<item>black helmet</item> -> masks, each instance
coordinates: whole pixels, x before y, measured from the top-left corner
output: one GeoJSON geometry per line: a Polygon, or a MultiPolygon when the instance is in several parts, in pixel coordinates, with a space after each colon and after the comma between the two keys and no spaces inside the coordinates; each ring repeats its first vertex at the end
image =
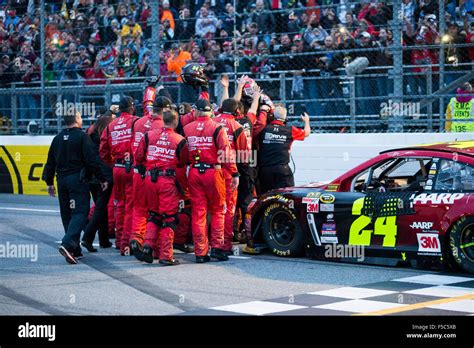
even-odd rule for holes
{"type": "Polygon", "coordinates": [[[208,78],[204,71],[204,66],[200,64],[196,63],[189,63],[183,67],[182,72],[180,76],[185,84],[193,86],[208,86],[208,78]]]}

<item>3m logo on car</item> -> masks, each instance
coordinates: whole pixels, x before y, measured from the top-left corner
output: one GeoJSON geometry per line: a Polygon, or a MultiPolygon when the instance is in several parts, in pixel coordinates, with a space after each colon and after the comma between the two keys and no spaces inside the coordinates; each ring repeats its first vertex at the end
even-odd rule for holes
{"type": "Polygon", "coordinates": [[[437,234],[434,234],[428,233],[426,234],[417,234],[418,244],[419,248],[418,249],[419,252],[440,252],[441,250],[439,239],[437,234]]]}

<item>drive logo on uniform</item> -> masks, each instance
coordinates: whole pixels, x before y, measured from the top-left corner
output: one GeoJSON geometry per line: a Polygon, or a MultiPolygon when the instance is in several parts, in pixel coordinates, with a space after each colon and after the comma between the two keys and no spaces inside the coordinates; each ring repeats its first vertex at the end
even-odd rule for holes
{"type": "Polygon", "coordinates": [[[441,249],[438,235],[437,234],[427,233],[421,233],[417,234],[418,244],[418,251],[421,252],[441,252],[441,249]]]}
{"type": "Polygon", "coordinates": [[[414,222],[409,226],[413,229],[419,229],[428,230],[432,228],[434,224],[433,222],[414,222]]]}
{"type": "Polygon", "coordinates": [[[35,325],[27,322],[23,325],[19,325],[18,330],[18,338],[46,338],[50,341],[55,341],[55,325],[35,325]]]}
{"type": "Polygon", "coordinates": [[[189,136],[191,137],[188,137],[188,141],[191,146],[191,144],[206,143],[212,143],[213,139],[213,138],[209,136],[207,137],[189,136]]]}

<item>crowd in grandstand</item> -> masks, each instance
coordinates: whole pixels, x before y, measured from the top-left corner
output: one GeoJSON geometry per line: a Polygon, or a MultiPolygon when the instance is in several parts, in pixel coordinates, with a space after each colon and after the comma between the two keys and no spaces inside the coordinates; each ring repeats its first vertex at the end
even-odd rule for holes
{"type": "MultiPolygon", "coordinates": [[[[46,13],[42,14],[36,0],[6,0],[0,8],[0,86],[4,87],[13,82],[22,82],[27,85],[40,80],[40,16],[44,15],[46,42],[44,70],[46,80],[84,80],[84,84],[103,84],[107,78],[116,83],[126,82],[130,79],[159,73],[165,82],[178,80],[181,69],[188,61],[206,63],[206,71],[210,77],[226,72],[251,73],[254,78],[266,78],[270,72],[285,70],[294,75],[289,98],[302,99],[310,95],[319,98],[341,98],[342,90],[338,83],[331,85],[328,78],[323,86],[310,77],[329,77],[342,74],[341,68],[358,56],[367,56],[372,67],[382,67],[365,73],[388,73],[383,67],[392,66],[392,53],[389,49],[393,39],[390,22],[393,18],[391,2],[377,1],[319,0],[272,0],[236,1],[222,0],[160,0],[160,53],[160,72],[153,71],[151,61],[152,34],[150,2],[134,0],[46,0],[46,13]],[[306,86],[302,77],[308,80],[306,86]]],[[[404,65],[416,65],[405,70],[421,75],[409,77],[404,87],[407,94],[425,94],[426,85],[421,78],[428,69],[438,70],[425,65],[439,64],[439,49],[428,47],[443,42],[446,46],[446,83],[458,78],[457,71],[470,68],[463,65],[474,60],[474,37],[472,27],[473,0],[446,0],[445,13],[449,38],[444,39],[439,27],[439,6],[437,0],[402,0],[403,45],[416,48],[404,50],[404,65]],[[461,48],[452,44],[464,44],[461,48]]],[[[386,95],[390,92],[391,82],[385,77],[375,77],[366,88],[357,88],[359,96],[386,95]]],[[[321,110],[310,110],[312,115],[326,113],[321,110]]],[[[26,104],[35,102],[30,98],[26,104]]]]}

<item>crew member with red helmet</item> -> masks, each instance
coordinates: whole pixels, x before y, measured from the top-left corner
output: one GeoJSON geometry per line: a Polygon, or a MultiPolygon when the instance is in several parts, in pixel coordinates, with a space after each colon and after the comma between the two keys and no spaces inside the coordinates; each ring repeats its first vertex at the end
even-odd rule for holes
{"type": "MultiPolygon", "coordinates": [[[[142,194],[145,190],[145,181],[146,171],[144,166],[137,163],[135,157],[138,146],[144,135],[151,130],[158,129],[163,127],[163,119],[162,121],[163,112],[171,110],[172,101],[166,97],[161,96],[155,97],[154,95],[152,99],[148,98],[143,102],[148,104],[144,116],[135,123],[132,132],[132,151],[135,161],[135,165],[133,181],[133,193],[134,197],[133,216],[131,235],[129,237],[130,247],[135,257],[140,260],[140,253],[144,240],[148,213],[146,195],[142,194]],[[155,102],[151,110],[149,104],[155,102]]],[[[154,88],[156,84],[155,79],[151,80],[153,86],[150,85],[145,92],[145,97],[147,97],[147,92],[154,88]]]]}
{"type": "Polygon", "coordinates": [[[213,112],[209,101],[201,99],[196,102],[196,120],[184,127],[184,132],[189,145],[189,162],[191,166],[189,171],[188,182],[191,199],[192,217],[192,228],[196,259],[197,264],[210,261],[208,254],[209,244],[207,236],[206,220],[208,207],[211,215],[210,232],[211,257],[223,261],[228,260],[228,256],[223,252],[224,240],[224,224],[226,191],[225,182],[225,177],[222,167],[231,175],[231,189],[237,189],[239,181],[235,159],[225,160],[227,158],[232,157],[228,137],[224,128],[211,119],[213,112]]]}
{"type": "Polygon", "coordinates": [[[114,192],[114,197],[116,201],[116,248],[119,249],[122,256],[129,254],[129,245],[123,243],[122,238],[125,231],[130,231],[132,226],[133,200],[133,180],[132,161],[130,152],[132,136],[132,129],[133,125],[138,118],[134,116],[135,108],[133,98],[126,96],[121,99],[119,106],[121,115],[108,125],[108,127],[102,132],[100,146],[100,158],[107,164],[113,166],[114,192]]]}
{"type": "MultiPolygon", "coordinates": [[[[178,167],[185,167],[188,159],[188,148],[185,138],[175,132],[178,122],[178,114],[174,111],[166,111],[163,115],[164,127],[147,132],[141,140],[136,153],[136,160],[140,165],[144,165],[146,169],[145,186],[149,211],[149,216],[145,238],[145,242],[142,252],[142,260],[148,263],[153,263],[153,247],[159,239],[159,263],[168,266],[176,265],[180,263],[173,258],[173,241],[178,223],[178,211],[181,198],[180,187],[185,186],[185,182],[179,183],[176,171],[178,167]]],[[[157,105],[155,100],[155,110],[157,105]]]]}
{"type": "MultiPolygon", "coordinates": [[[[226,130],[231,148],[232,158],[228,158],[225,160],[234,160],[241,157],[245,160],[251,149],[251,143],[249,143],[243,127],[237,122],[235,118],[240,116],[238,102],[234,99],[230,98],[223,101],[221,108],[222,113],[218,116],[214,118],[214,121],[221,125],[226,130]]],[[[224,169],[226,189],[226,209],[225,218],[224,241],[223,250],[226,255],[232,255],[233,226],[238,192],[232,185],[232,177],[231,173],[224,169]]]]}

